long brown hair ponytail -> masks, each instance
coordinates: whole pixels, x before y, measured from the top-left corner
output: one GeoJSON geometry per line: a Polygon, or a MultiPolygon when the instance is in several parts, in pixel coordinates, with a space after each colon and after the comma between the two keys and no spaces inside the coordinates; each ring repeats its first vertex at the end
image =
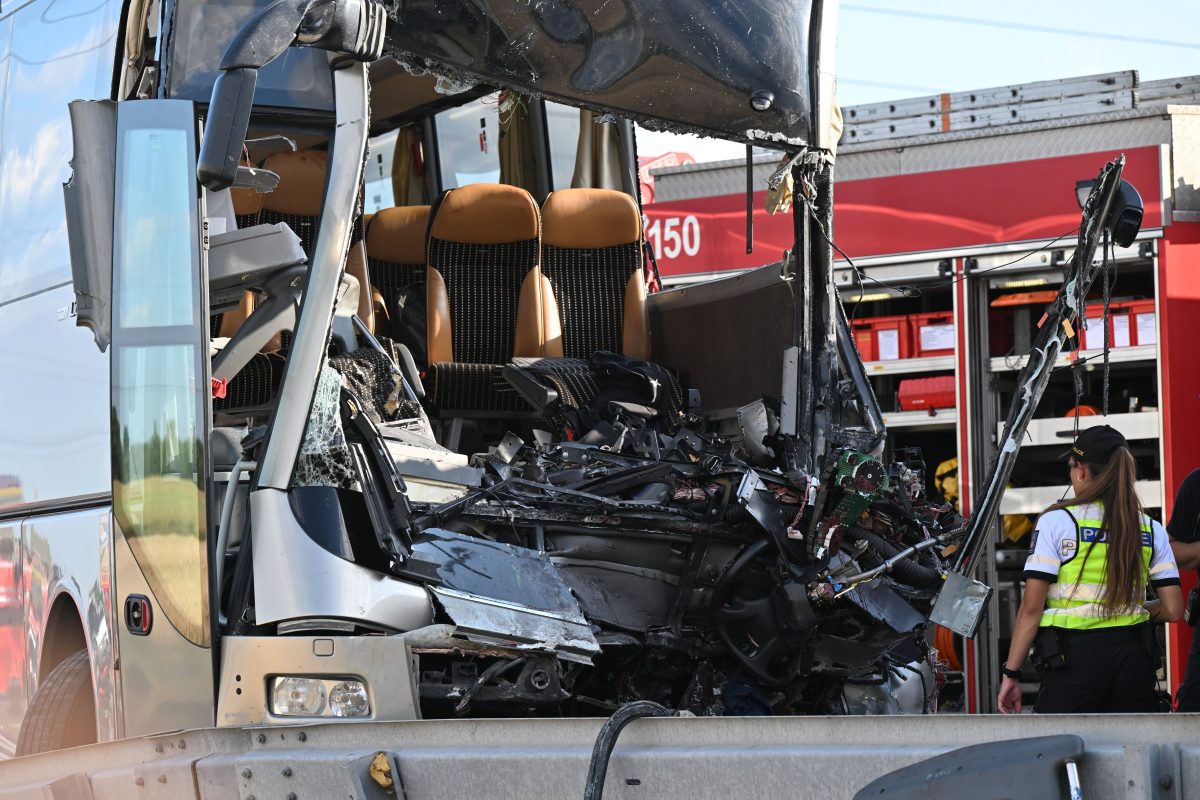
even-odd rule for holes
{"type": "Polygon", "coordinates": [[[1107,534],[1106,588],[1102,602],[1110,614],[1117,613],[1142,600],[1145,592],[1146,573],[1142,555],[1142,523],[1143,509],[1135,489],[1137,470],[1135,458],[1127,447],[1118,447],[1113,452],[1107,464],[1100,468],[1089,463],[1089,470],[1094,476],[1072,501],[1056,503],[1049,510],[1093,503],[1100,501],[1103,505],[1102,525],[1107,534]]]}

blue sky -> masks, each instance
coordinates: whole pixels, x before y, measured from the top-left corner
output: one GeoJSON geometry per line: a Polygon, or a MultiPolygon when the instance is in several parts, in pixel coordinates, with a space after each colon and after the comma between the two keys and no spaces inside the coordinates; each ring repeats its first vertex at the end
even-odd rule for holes
{"type": "Polygon", "coordinates": [[[841,3],[838,56],[839,96],[844,105],[1131,69],[1138,69],[1143,81],[1200,74],[1200,3],[1195,0],[1146,0],[1136,3],[1101,0],[1010,0],[1004,3],[966,3],[947,0],[925,0],[918,4],[896,0],[857,0],[841,3]]]}
{"type": "MultiPolygon", "coordinates": [[[[841,4],[838,50],[839,99],[843,106],[948,92],[1136,69],[1143,80],[1200,75],[1200,0],[1033,0],[1009,0],[1003,3],[965,2],[950,0],[849,0],[841,4]]],[[[639,137],[639,152],[645,156],[668,150],[685,150],[701,160],[742,157],[742,147],[710,140],[680,140],[643,132],[639,137]]]]}

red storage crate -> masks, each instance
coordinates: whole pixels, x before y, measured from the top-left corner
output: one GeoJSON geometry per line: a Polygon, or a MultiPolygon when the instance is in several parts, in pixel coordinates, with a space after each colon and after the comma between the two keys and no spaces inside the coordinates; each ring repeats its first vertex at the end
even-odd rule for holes
{"type": "Polygon", "coordinates": [[[887,361],[908,358],[912,356],[910,340],[911,333],[907,316],[891,316],[857,319],[852,322],[852,327],[856,344],[864,361],[887,361]]]}
{"type": "Polygon", "coordinates": [[[900,381],[898,392],[900,410],[905,411],[951,408],[956,407],[955,379],[952,374],[921,378],[912,378],[900,381]]]}
{"type": "MultiPolygon", "coordinates": [[[[1136,300],[1109,303],[1109,330],[1111,347],[1117,347],[1157,344],[1155,300],[1136,300]]],[[[1094,300],[1088,303],[1086,323],[1080,333],[1080,349],[1100,349],[1104,345],[1102,321],[1103,317],[1103,303],[1094,300]]]]}
{"type": "Polygon", "coordinates": [[[928,357],[953,355],[956,332],[952,312],[948,311],[916,313],[908,317],[911,327],[910,340],[912,344],[912,357],[928,357]]]}

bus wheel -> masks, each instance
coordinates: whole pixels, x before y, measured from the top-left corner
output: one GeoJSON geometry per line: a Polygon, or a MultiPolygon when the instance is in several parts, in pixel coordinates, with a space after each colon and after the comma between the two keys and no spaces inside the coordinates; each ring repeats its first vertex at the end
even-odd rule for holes
{"type": "Polygon", "coordinates": [[[97,742],[92,682],[87,649],[82,649],[67,657],[52,670],[39,687],[32,700],[20,730],[15,754],[21,756],[78,746],[97,742]]]}

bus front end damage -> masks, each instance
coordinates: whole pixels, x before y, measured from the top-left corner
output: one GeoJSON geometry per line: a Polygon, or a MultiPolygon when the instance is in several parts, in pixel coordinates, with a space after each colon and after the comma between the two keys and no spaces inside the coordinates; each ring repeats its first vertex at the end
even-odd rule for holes
{"type": "MultiPolygon", "coordinates": [[[[422,702],[448,712],[503,713],[505,703],[562,707],[570,714],[604,713],[627,701],[645,699],[697,714],[839,713],[855,710],[922,711],[927,692],[910,693],[903,709],[890,690],[912,678],[932,691],[936,658],[924,641],[927,616],[949,564],[935,544],[962,526],[953,508],[926,499],[921,464],[887,464],[869,453],[840,448],[819,476],[796,465],[800,438],[749,428],[740,442],[707,431],[700,419],[660,420],[621,414],[611,429],[589,431],[579,442],[523,442],[513,436],[477,459],[481,482],[460,499],[436,506],[415,504],[408,571],[432,576],[427,583],[445,617],[475,646],[506,651],[497,666],[484,666],[468,651],[442,653],[421,665],[422,702]],[[866,583],[863,573],[875,569],[880,578],[866,583]]],[[[759,402],[743,416],[765,420],[770,412],[759,402]]]]}
{"type": "MultiPolygon", "coordinates": [[[[794,191],[796,244],[784,260],[745,279],[781,301],[783,345],[769,355],[778,373],[762,386],[739,386],[739,404],[710,409],[672,367],[601,352],[588,360],[517,359],[503,369],[504,380],[538,412],[466,454],[454,452],[421,407],[405,370],[362,328],[348,330],[343,275],[351,222],[325,213],[309,261],[280,394],[267,428],[243,440],[241,459],[256,470],[249,494],[249,521],[223,603],[227,635],[372,634],[400,639],[414,658],[414,685],[423,716],[607,715],[627,702],[647,700],[693,715],[933,712],[942,661],[929,642],[931,621],[972,637],[989,590],[964,576],[997,511],[992,491],[969,527],[951,505],[930,497],[919,451],[886,453],[881,417],[833,285],[831,133],[833,4],[787,0],[757,5],[782,57],[769,63],[742,22],[708,17],[677,2],[678,31],[631,1],[616,25],[599,4],[452,4],[429,0],[392,6],[387,39],[354,56],[367,62],[384,51],[411,70],[430,71],[450,82],[482,81],[655,125],[778,147],[794,191]],[[718,43],[707,53],[669,43],[693,27],[718,43]]],[[[261,176],[241,165],[255,71],[287,45],[257,48],[245,30],[234,43],[257,59],[227,55],[209,110],[198,177],[212,195],[261,176]]],[[[1054,361],[1096,270],[1092,260],[1121,179],[1119,161],[1104,170],[1087,205],[1071,273],[1022,379],[1024,410],[1035,407],[1054,361]]],[[[336,113],[324,209],[354,208],[366,147],[368,81],[362,63],[333,61],[336,113]]],[[[692,345],[716,361],[738,361],[762,342],[696,340],[692,345]]],[[[343,15],[321,12],[345,27],[324,34],[334,42],[357,41],[343,15]]],[[[989,487],[1004,486],[1014,453],[1005,447],[989,487]]],[[[1005,440],[1017,447],[1028,415],[1014,411],[1005,440]]],[[[302,28],[314,11],[297,8],[287,22],[302,28]]]]}

